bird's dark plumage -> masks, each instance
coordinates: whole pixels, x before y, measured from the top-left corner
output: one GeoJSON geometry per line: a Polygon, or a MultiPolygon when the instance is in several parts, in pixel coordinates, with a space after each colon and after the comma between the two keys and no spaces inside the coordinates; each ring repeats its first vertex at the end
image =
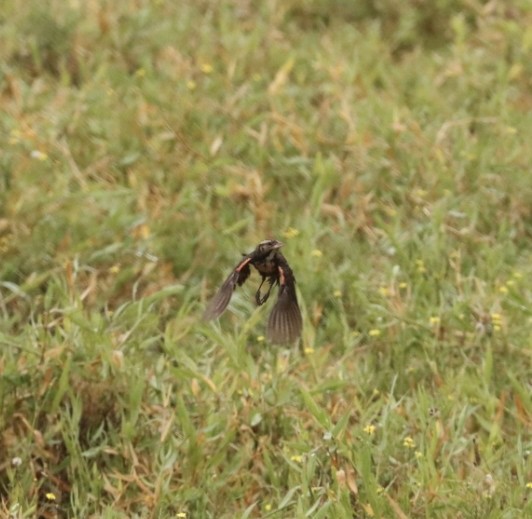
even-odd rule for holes
{"type": "Polygon", "coordinates": [[[262,277],[262,281],[256,293],[255,298],[258,305],[264,304],[267,300],[273,287],[279,285],[278,297],[269,317],[267,328],[267,335],[270,342],[281,343],[293,342],[300,336],[302,327],[302,319],[295,288],[295,277],[286,259],[279,250],[283,244],[276,240],[264,240],[250,253],[245,255],[228,277],[208,305],[204,313],[204,319],[211,320],[220,316],[228,306],[234,290],[245,282],[250,274],[250,265],[253,265],[262,277]],[[261,288],[266,280],[269,286],[265,294],[261,294],[261,288]]]}

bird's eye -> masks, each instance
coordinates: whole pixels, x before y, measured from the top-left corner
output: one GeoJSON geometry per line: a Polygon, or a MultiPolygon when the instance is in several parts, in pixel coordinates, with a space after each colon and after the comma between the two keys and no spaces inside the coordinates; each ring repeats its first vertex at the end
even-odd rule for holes
{"type": "Polygon", "coordinates": [[[261,252],[265,252],[269,250],[272,246],[273,242],[272,240],[265,240],[259,244],[259,251],[261,252]]]}

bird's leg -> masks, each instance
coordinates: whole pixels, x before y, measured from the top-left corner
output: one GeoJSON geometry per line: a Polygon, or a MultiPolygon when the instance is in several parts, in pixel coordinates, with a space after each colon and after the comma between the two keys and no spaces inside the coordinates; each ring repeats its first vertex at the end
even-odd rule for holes
{"type": "Polygon", "coordinates": [[[270,279],[269,281],[270,285],[267,292],[263,297],[261,301],[261,304],[263,304],[266,302],[270,295],[271,291],[273,287],[273,281],[270,279]]]}
{"type": "Polygon", "coordinates": [[[258,306],[261,306],[264,302],[261,297],[261,295],[260,291],[263,284],[266,278],[264,277],[263,276],[261,283],[258,288],[255,296],[256,302],[258,306]]]}
{"type": "Polygon", "coordinates": [[[269,297],[270,294],[273,286],[273,282],[272,280],[265,277],[263,277],[262,281],[256,293],[256,302],[258,306],[260,306],[266,302],[269,297]],[[260,291],[263,284],[266,279],[268,279],[270,285],[268,290],[265,294],[265,295],[261,297],[261,295],[260,291]]]}

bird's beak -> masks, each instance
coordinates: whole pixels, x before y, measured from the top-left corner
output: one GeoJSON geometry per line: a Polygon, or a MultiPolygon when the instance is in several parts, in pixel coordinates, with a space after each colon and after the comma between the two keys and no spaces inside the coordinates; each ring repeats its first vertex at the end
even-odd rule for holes
{"type": "Polygon", "coordinates": [[[284,244],[282,242],[278,241],[277,240],[273,248],[276,249],[278,249],[284,246],[284,244]]]}

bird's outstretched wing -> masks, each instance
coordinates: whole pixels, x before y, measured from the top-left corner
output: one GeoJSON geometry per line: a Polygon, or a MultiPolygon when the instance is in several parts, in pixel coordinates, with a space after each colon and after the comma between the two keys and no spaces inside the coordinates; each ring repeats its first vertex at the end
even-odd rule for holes
{"type": "Polygon", "coordinates": [[[273,343],[292,343],[301,335],[302,325],[302,318],[297,299],[295,288],[295,279],[291,270],[286,262],[283,266],[279,266],[279,291],[278,298],[270,314],[267,327],[267,332],[268,340],[273,343]]]}
{"type": "Polygon", "coordinates": [[[210,320],[218,318],[226,309],[231,299],[233,292],[237,286],[241,286],[250,275],[250,268],[249,263],[252,259],[246,256],[235,268],[224,282],[216,294],[211,300],[207,306],[203,315],[204,320],[210,320]]]}

